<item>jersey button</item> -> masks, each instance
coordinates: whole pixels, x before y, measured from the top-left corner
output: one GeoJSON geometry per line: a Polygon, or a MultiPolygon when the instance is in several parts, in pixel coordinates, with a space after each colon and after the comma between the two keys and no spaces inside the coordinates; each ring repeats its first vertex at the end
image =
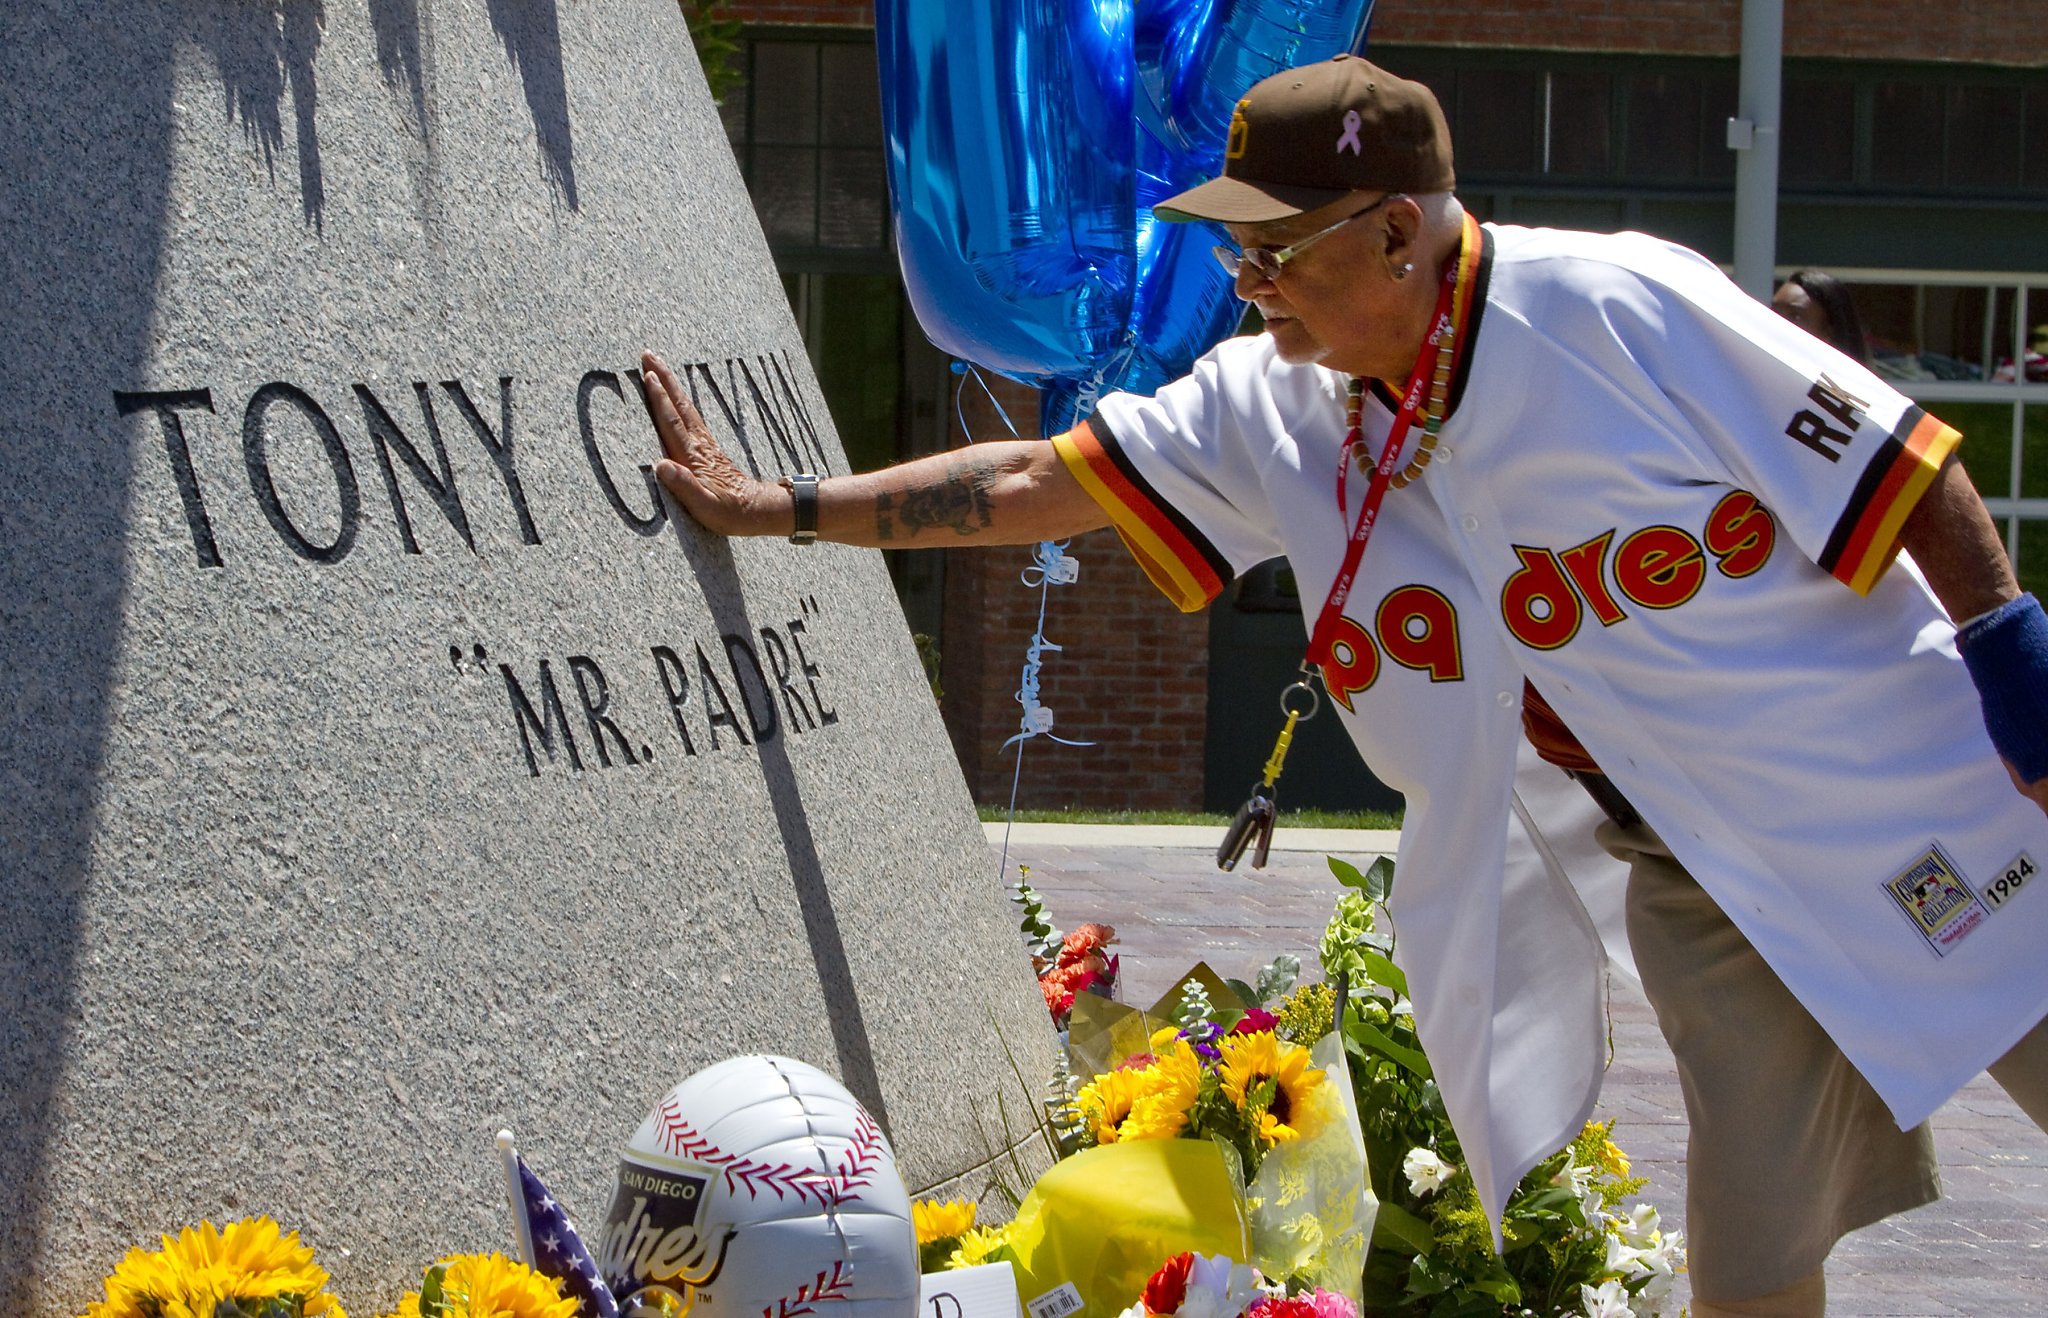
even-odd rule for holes
{"type": "Polygon", "coordinates": [[[1496,697],[1497,703],[1504,709],[1513,708],[1517,703],[1516,695],[1508,691],[1499,691],[1496,697]]]}
{"type": "Polygon", "coordinates": [[[1453,461],[1455,456],[1455,450],[1449,446],[1443,446],[1436,450],[1434,456],[1436,461],[1442,463],[1449,463],[1453,461]]]}
{"type": "Polygon", "coordinates": [[[1469,533],[1477,532],[1480,525],[1479,519],[1475,515],[1467,514],[1462,518],[1462,525],[1465,531],[1469,533]]]}

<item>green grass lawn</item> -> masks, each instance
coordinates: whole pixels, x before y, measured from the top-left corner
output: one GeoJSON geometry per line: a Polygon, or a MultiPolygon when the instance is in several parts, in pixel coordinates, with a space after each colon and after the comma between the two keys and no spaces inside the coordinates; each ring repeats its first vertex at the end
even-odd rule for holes
{"type": "MultiPolygon", "coordinates": [[[[1223,813],[1173,811],[1134,811],[1074,809],[1058,810],[1018,810],[1016,821],[1111,825],[1192,825],[1226,828],[1231,818],[1223,813]]],[[[1300,810],[1280,812],[1277,828],[1399,829],[1401,818],[1400,812],[1300,810]]],[[[981,821],[1000,823],[1009,817],[1006,809],[999,806],[982,806],[977,809],[981,821]]]]}

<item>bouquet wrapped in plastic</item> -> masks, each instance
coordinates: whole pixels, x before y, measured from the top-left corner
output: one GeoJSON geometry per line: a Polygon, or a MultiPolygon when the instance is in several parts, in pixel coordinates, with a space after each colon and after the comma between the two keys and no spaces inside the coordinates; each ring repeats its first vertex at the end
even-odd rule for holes
{"type": "Polygon", "coordinates": [[[1058,1314],[1062,1288],[1091,1315],[1122,1312],[1164,1260],[1186,1253],[1247,1261],[1275,1284],[1356,1297],[1377,1203],[1369,1188],[1364,1148],[1341,1041],[1332,1033],[1334,995],[1321,985],[1303,988],[1269,1011],[1257,1006],[1290,983],[1299,966],[1288,958],[1266,969],[1257,987],[1224,981],[1199,964],[1148,1012],[1096,996],[1077,999],[1068,1024],[1072,1097],[1058,1121],[1062,1146],[1074,1151],[1041,1177],[1024,1198],[1007,1238],[1026,1304],[1046,1299],[1042,1312],[1058,1314]]]}

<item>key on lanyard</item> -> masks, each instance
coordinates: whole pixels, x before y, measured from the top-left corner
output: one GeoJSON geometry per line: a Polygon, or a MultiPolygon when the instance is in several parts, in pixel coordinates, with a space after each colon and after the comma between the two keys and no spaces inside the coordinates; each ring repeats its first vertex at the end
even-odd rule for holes
{"type": "Polygon", "coordinates": [[[1248,799],[1234,817],[1217,852],[1217,865],[1226,873],[1234,870],[1248,848],[1252,850],[1252,868],[1266,867],[1277,811],[1276,785],[1298,723],[1313,717],[1319,708],[1319,698],[1306,673],[1303,678],[1284,689],[1279,702],[1286,722],[1264,767],[1262,779],[1255,784],[1248,799]],[[1298,691],[1306,695],[1306,703],[1298,709],[1290,705],[1290,697],[1298,691]]]}

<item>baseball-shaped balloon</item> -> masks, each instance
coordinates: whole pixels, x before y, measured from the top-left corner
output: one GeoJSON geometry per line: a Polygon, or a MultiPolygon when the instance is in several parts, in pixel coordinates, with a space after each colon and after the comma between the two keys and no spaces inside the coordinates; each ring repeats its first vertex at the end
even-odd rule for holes
{"type": "Polygon", "coordinates": [[[755,1055],[732,1058],[692,1075],[668,1092],[636,1131],[621,1160],[616,1197],[592,1251],[626,1318],[871,1318],[913,1318],[919,1299],[918,1254],[910,1207],[890,1146],[878,1125],[838,1081],[810,1065],[787,1058],[755,1055]]]}

